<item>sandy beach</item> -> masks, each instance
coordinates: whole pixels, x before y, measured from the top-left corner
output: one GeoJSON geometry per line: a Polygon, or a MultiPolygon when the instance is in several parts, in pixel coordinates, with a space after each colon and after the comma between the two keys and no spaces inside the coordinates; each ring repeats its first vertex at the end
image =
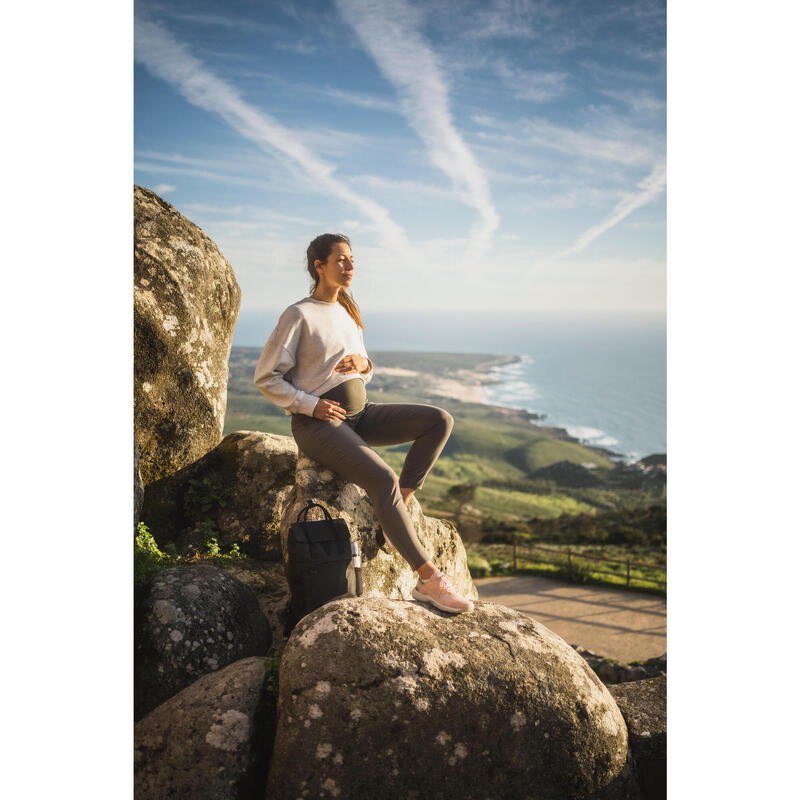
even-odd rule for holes
{"type": "Polygon", "coordinates": [[[486,374],[467,370],[458,370],[458,378],[440,378],[416,371],[397,367],[384,367],[376,366],[374,375],[382,375],[398,377],[413,377],[425,383],[429,392],[435,395],[462,400],[468,402],[481,403],[485,402],[481,383],[486,381],[486,374]]]}

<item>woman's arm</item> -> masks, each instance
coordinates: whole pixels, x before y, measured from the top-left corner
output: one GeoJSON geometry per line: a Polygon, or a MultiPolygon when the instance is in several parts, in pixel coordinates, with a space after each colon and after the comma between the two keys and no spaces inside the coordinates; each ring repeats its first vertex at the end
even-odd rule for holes
{"type": "Polygon", "coordinates": [[[369,363],[369,367],[366,371],[361,373],[364,383],[366,384],[372,379],[374,372],[374,367],[373,363],[366,354],[366,349],[364,344],[363,331],[359,327],[359,332],[361,339],[362,348],[362,352],[367,359],[369,363]]]}
{"type": "Polygon", "coordinates": [[[285,379],[284,375],[296,364],[295,354],[303,323],[302,317],[296,312],[290,313],[288,309],[281,316],[275,329],[270,336],[257,362],[254,375],[254,383],[261,393],[276,405],[287,410],[291,413],[301,413],[312,417],[319,398],[297,388],[285,379]]]}

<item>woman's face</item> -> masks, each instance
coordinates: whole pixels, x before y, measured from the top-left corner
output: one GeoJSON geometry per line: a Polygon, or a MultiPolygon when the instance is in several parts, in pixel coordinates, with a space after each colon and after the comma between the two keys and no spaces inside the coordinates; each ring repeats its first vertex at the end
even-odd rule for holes
{"type": "Polygon", "coordinates": [[[346,243],[337,242],[332,245],[332,250],[325,264],[318,260],[315,262],[320,278],[332,287],[348,288],[351,284],[353,276],[354,262],[350,246],[346,243]]]}

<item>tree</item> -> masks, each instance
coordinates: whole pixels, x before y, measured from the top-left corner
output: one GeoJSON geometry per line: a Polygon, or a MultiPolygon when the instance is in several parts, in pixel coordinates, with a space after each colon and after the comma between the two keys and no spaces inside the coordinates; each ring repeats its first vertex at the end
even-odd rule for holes
{"type": "Polygon", "coordinates": [[[456,503],[455,524],[459,526],[464,505],[474,500],[477,488],[477,484],[471,483],[457,484],[450,487],[445,495],[456,503]]]}

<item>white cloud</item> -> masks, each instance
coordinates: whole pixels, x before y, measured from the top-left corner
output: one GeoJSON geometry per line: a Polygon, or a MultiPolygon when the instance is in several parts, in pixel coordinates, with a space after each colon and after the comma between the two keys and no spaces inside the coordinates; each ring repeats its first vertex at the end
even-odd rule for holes
{"type": "Polygon", "coordinates": [[[236,89],[213,74],[179,42],[160,26],[141,16],[135,18],[135,58],[156,76],[174,86],[190,103],[219,115],[240,134],[267,151],[287,158],[316,182],[319,187],[351,205],[369,218],[386,246],[400,248],[408,246],[405,233],[383,207],[349,188],[342,178],[335,175],[335,167],[323,160],[301,143],[293,131],[283,126],[273,118],[244,101],[236,89]]]}
{"type": "Polygon", "coordinates": [[[608,160],[630,165],[653,163],[653,154],[650,146],[628,138],[622,138],[604,136],[581,130],[576,130],[552,124],[543,120],[536,119],[523,122],[522,129],[529,142],[567,154],[586,158],[608,160]]]}
{"type": "Polygon", "coordinates": [[[481,220],[471,230],[471,245],[477,258],[485,251],[499,222],[499,217],[492,203],[488,182],[473,154],[455,128],[449,108],[448,89],[435,54],[418,33],[419,13],[400,0],[336,0],[344,18],[352,25],[365,48],[369,52],[384,75],[395,87],[400,95],[403,112],[426,146],[431,162],[450,178],[461,200],[478,211],[481,220]]]}
{"type": "Polygon", "coordinates": [[[384,111],[395,114],[401,113],[396,103],[373,95],[327,87],[323,88],[304,86],[300,89],[324,96],[329,99],[334,101],[352,105],[384,111]]]}
{"type": "Polygon", "coordinates": [[[644,116],[649,115],[663,114],[666,110],[666,103],[651,93],[641,89],[633,90],[623,90],[601,89],[600,91],[607,96],[626,104],[636,113],[644,116]]]}
{"type": "Polygon", "coordinates": [[[280,50],[296,53],[300,55],[311,55],[317,52],[318,49],[316,45],[300,41],[296,42],[283,42],[279,41],[275,43],[275,47],[280,50]]]}
{"type": "Polygon", "coordinates": [[[567,74],[562,72],[533,71],[515,67],[509,66],[503,58],[495,63],[495,70],[497,74],[511,90],[517,99],[545,102],[553,99],[563,94],[566,90],[566,84],[567,74]]]}
{"type": "Polygon", "coordinates": [[[558,259],[575,254],[585,249],[590,243],[624,219],[637,209],[651,201],[663,191],[666,185],[666,170],[665,165],[659,164],[653,170],[638,186],[641,191],[627,195],[617,205],[610,216],[602,222],[589,228],[569,247],[553,255],[547,260],[558,259]]]}
{"type": "Polygon", "coordinates": [[[583,110],[583,120],[576,128],[555,124],[543,117],[526,118],[506,121],[484,115],[473,115],[472,120],[484,129],[475,131],[474,136],[482,142],[500,144],[506,153],[513,146],[521,158],[532,153],[531,145],[588,161],[605,161],[627,166],[652,166],[658,159],[661,149],[661,138],[650,128],[633,125],[607,107],[589,106],[583,110]]]}
{"type": "Polygon", "coordinates": [[[221,28],[236,29],[251,33],[258,32],[264,34],[274,34],[280,30],[276,25],[270,25],[254,19],[242,17],[227,12],[223,14],[195,13],[178,10],[169,4],[151,3],[136,3],[136,7],[146,7],[150,12],[186,23],[210,26],[214,28],[221,28]]]}
{"type": "Polygon", "coordinates": [[[394,193],[400,192],[416,196],[422,195],[441,199],[452,200],[457,199],[452,190],[422,183],[418,181],[408,180],[395,180],[375,175],[363,174],[350,176],[351,182],[394,193]]]}
{"type": "Polygon", "coordinates": [[[153,187],[152,191],[159,195],[169,193],[176,191],[177,187],[173,185],[165,183],[159,183],[153,187]]]}
{"type": "Polygon", "coordinates": [[[223,173],[208,169],[190,166],[173,166],[166,164],[143,161],[135,161],[134,170],[139,172],[152,173],[159,175],[183,175],[233,185],[250,186],[265,189],[275,188],[267,181],[223,173]]]}

